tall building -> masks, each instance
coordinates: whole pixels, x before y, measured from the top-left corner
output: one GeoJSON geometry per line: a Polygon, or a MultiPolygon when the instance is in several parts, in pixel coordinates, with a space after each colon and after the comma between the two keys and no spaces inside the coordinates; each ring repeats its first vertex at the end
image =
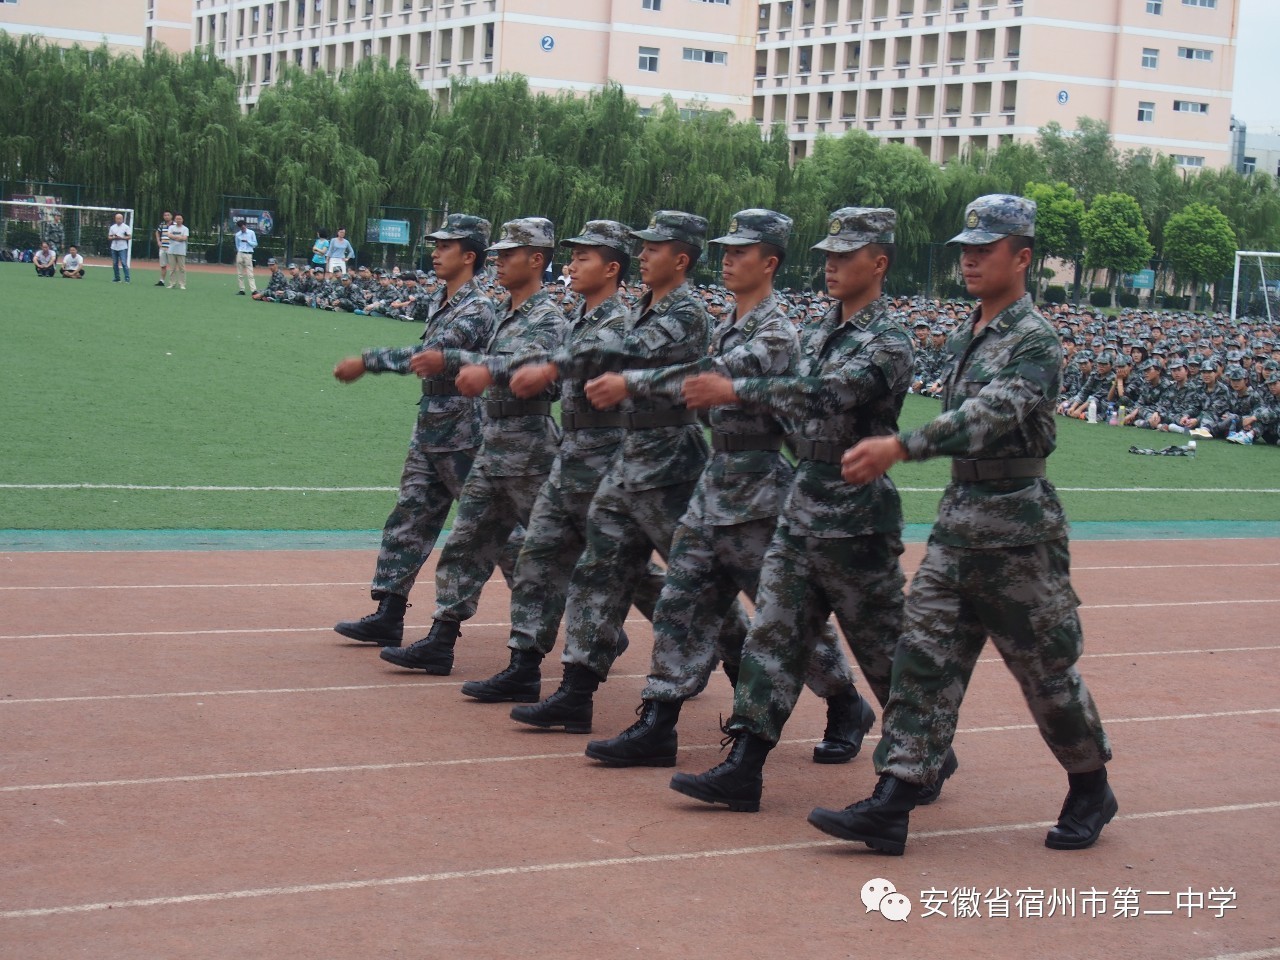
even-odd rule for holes
{"type": "Polygon", "coordinates": [[[761,125],[785,124],[796,157],[805,155],[816,135],[862,129],[880,138],[914,146],[935,161],[945,162],[970,149],[993,149],[1005,141],[1033,137],[1040,127],[1054,120],[1070,132],[1084,116],[1106,121],[1120,150],[1144,147],[1172,155],[1183,166],[1225,167],[1230,161],[1230,118],[1239,0],[889,0],[760,0],[752,114],[761,125]]]}
{"type": "Polygon", "coordinates": [[[35,35],[60,46],[79,45],[93,47],[105,42],[112,51],[139,54],[154,43],[180,53],[191,49],[192,0],[57,0],[48,3],[37,0],[0,0],[0,28],[13,36],[35,35]]]}
{"type": "Polygon", "coordinates": [[[505,73],[523,73],[534,91],[580,93],[600,88],[608,79],[618,82],[645,108],[669,93],[684,107],[730,109],[744,119],[749,113],[756,24],[754,3],[743,0],[577,0],[555,3],[533,0],[194,0],[193,42],[198,48],[212,43],[215,52],[243,73],[242,101],[251,105],[286,63],[335,74],[373,56],[408,63],[422,86],[446,98],[453,78],[486,78],[505,73]]]}

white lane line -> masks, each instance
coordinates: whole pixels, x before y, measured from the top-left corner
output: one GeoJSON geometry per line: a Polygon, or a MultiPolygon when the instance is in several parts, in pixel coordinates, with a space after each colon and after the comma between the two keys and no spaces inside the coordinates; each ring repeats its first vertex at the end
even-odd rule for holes
{"type": "MultiPolygon", "coordinates": [[[[136,908],[167,906],[358,890],[441,882],[567,872],[591,869],[700,861],[838,847],[854,849],[853,845],[841,840],[812,840],[798,842],[597,859],[463,870],[393,877],[235,890],[5,911],[0,912],[0,921],[136,908]]],[[[1118,815],[1115,821],[1137,821],[1187,816],[1207,816],[1275,809],[1280,806],[1280,800],[1256,803],[1157,811],[1118,815]]],[[[911,837],[916,841],[933,838],[980,835],[1043,829],[1053,824],[1051,820],[1024,823],[998,824],[940,830],[914,832],[911,837]]]]}
{"type": "MultiPolygon", "coordinates": [[[[367,586],[367,581],[338,581],[334,582],[289,582],[122,584],[42,585],[0,586],[0,591],[71,591],[94,590],[215,589],[350,587],[367,586]]],[[[1280,567],[1280,562],[1259,562],[1252,563],[1133,564],[1125,565],[1073,565],[1071,572],[1202,569],[1243,569],[1280,567]]],[[[434,585],[435,580],[418,580],[417,585],[434,585]]],[[[498,582],[501,578],[494,577],[490,582],[498,582]]]]}
{"type": "Polygon", "coordinates": [[[1238,953],[1225,954],[1221,954],[1214,957],[1206,958],[1204,960],[1270,960],[1270,958],[1275,958],[1280,957],[1280,948],[1272,948],[1238,953]]]}
{"type": "MultiPolygon", "coordinates": [[[[166,636],[184,636],[291,633],[332,632],[332,626],[318,627],[272,628],[240,628],[130,632],[126,631],[94,633],[65,633],[0,635],[0,640],[64,639],[166,636]]],[[[1247,598],[1241,599],[1145,602],[1113,604],[1083,604],[1079,610],[1106,610],[1254,605],[1280,604],[1280,598],[1247,598]]],[[[484,623],[467,623],[472,627],[510,627],[510,621],[484,623]]],[[[625,621],[629,623],[645,623],[643,619],[636,618],[625,621]]],[[[427,625],[421,625],[410,629],[426,629],[427,625]]]]}
{"type": "MultiPolygon", "coordinates": [[[[463,681],[423,681],[423,675],[404,674],[400,682],[292,688],[262,688],[161,692],[126,694],[17,698],[0,698],[0,705],[73,703],[80,702],[147,700],[153,699],[272,695],[342,692],[374,690],[415,690],[434,687],[459,687],[463,681]]],[[[1261,652],[1280,650],[1280,644],[1259,646],[1227,647],[1205,649],[1086,653],[1083,657],[1092,659],[1261,652]]],[[[614,674],[609,678],[620,680],[643,680],[648,678],[641,674],[614,674]]],[[[979,663],[1003,663],[1000,657],[980,658],[979,663]]]]}
{"type": "MultiPolygon", "coordinates": [[[[220,485],[105,484],[87,483],[0,483],[0,489],[31,491],[129,491],[152,492],[273,492],[336,493],[393,493],[399,489],[393,486],[362,486],[220,485]]],[[[1085,493],[1215,493],[1280,494],[1280,488],[1203,487],[1199,488],[1173,487],[1069,487],[1057,486],[1058,492],[1085,493]]],[[[942,493],[946,487],[925,487],[899,486],[898,491],[913,493],[942,493]]]]}
{"type": "MultiPolygon", "coordinates": [[[[34,791],[84,789],[283,777],[299,775],[346,774],[360,772],[457,766],[476,766],[527,761],[555,760],[584,757],[581,751],[565,753],[392,762],[381,763],[181,775],[161,777],[0,786],[0,794],[34,791]]],[[[1131,723],[1175,722],[1189,720],[1220,719],[1280,714],[1280,707],[1205,713],[1115,718],[1106,718],[1107,726],[1131,723]]],[[[1034,723],[1014,724],[960,729],[957,735],[1002,733],[1037,729],[1034,723]]],[[[678,748],[683,754],[721,749],[715,744],[703,744],[678,748]]],[[[816,738],[785,739],[780,743],[798,745],[817,743],[816,738]]]]}

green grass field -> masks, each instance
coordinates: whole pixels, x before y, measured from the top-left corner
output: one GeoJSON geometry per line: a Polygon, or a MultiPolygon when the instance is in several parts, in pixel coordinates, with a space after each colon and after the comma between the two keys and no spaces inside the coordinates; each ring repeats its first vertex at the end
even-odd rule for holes
{"type": "MultiPolygon", "coordinates": [[[[84,282],[37,278],[29,265],[0,264],[6,310],[3,332],[4,375],[0,380],[4,451],[0,487],[0,529],[93,530],[123,529],[364,530],[379,528],[393,500],[392,492],[28,489],[32,485],[88,484],[193,487],[395,487],[414,420],[418,385],[412,378],[381,375],[343,387],[329,373],[336,360],[368,346],[413,343],[417,326],[393,321],[257,303],[236,295],[231,275],[191,273],[187,292],[154,287],[155,270],[136,270],[132,284],[111,284],[109,269],[92,269],[84,282]]],[[[1060,421],[1059,448],[1049,466],[1074,521],[1275,520],[1280,502],[1276,490],[1280,450],[1201,441],[1196,459],[1130,456],[1128,446],[1165,446],[1169,435],[1060,421]]],[[[895,468],[909,523],[931,522],[948,465],[941,461],[895,468]]],[[[906,425],[922,423],[938,409],[935,401],[910,397],[903,417],[906,425]]]]}

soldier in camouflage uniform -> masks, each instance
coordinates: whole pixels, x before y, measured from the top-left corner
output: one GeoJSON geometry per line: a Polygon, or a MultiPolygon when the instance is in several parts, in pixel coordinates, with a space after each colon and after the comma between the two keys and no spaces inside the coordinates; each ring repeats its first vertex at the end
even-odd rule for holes
{"type": "Polygon", "coordinates": [[[953,356],[939,417],[909,434],[865,440],[844,455],[843,474],[851,483],[865,483],[901,461],[952,455],[952,480],[944,492],[926,554],[912,582],[907,608],[907,627],[894,657],[891,689],[875,759],[880,778],[872,796],[839,811],[815,808],[808,821],[824,832],[892,854],[904,853],[910,811],[943,772],[965,690],[988,635],[1019,683],[1042,736],[1068,775],[1069,791],[1058,820],[1044,841],[1052,849],[1080,849],[1092,845],[1118,809],[1105,772],[1112,753],[1095,704],[1075,665],[1083,648],[1077,596],[1070,583],[1066,517],[1053,487],[1045,478],[1045,458],[1054,450],[1056,429],[1051,403],[1060,390],[1061,348],[1050,324],[1036,310],[1026,290],[1026,276],[1033,259],[1035,204],[1022,198],[994,194],[972,202],[966,212],[965,230],[949,242],[962,245],[961,268],[978,308],[949,341],[953,356]]]}
{"type": "Polygon", "coordinates": [[[1239,363],[1227,367],[1225,374],[1228,384],[1228,397],[1225,408],[1218,420],[1208,424],[1211,435],[1217,438],[1224,438],[1236,443],[1251,444],[1254,438],[1252,428],[1256,420],[1256,412],[1261,402],[1261,397],[1250,385],[1248,372],[1239,363]]]}
{"type": "MultiPolygon", "coordinates": [[[[590,732],[594,693],[618,653],[618,633],[636,585],[645,572],[645,562],[655,549],[666,558],[676,523],[684,510],[709,452],[695,413],[665,398],[634,398],[623,422],[627,432],[590,505],[585,549],[572,574],[567,595],[563,682],[555,692],[537,705],[515,707],[510,714],[515,721],[545,728],[562,727],[568,732],[590,732]]],[[[644,243],[640,258],[641,276],[650,288],[640,302],[622,341],[558,352],[553,359],[556,375],[588,382],[585,394],[596,409],[611,409],[626,399],[629,391],[619,370],[671,366],[707,355],[709,319],[700,296],[686,278],[701,254],[707,227],[706,219],[680,211],[657,211],[646,230],[631,232],[644,243]]]]}
{"type": "Polygon", "coordinates": [[[1171,380],[1161,402],[1157,420],[1154,425],[1158,430],[1187,433],[1190,428],[1187,424],[1192,419],[1199,408],[1200,398],[1199,385],[1190,379],[1188,366],[1184,360],[1178,358],[1171,361],[1168,368],[1171,380]]]}
{"type": "MultiPolygon", "coordinates": [[[[563,613],[569,578],[586,542],[587,513],[594,493],[625,433],[622,410],[595,411],[587,401],[582,380],[570,378],[560,383],[562,438],[552,469],[535,502],[514,576],[511,601],[510,666],[486,680],[463,683],[462,694],[484,702],[536,702],[541,696],[541,661],[553,648],[563,613]]],[[[572,352],[620,345],[627,332],[628,310],[617,295],[618,283],[628,270],[632,245],[628,227],[613,220],[588,221],[580,235],[560,242],[574,251],[570,274],[585,297],[571,316],[565,349],[572,352]]],[[[511,376],[511,387],[518,397],[535,396],[545,391],[554,379],[543,365],[552,358],[525,354],[526,363],[511,376]]],[[[662,572],[653,566],[639,584],[633,601],[650,619],[662,582],[662,572]]]]}
{"type": "Polygon", "coordinates": [[[436,569],[436,607],[429,635],[406,649],[384,647],[379,655],[389,663],[438,675],[450,674],[461,623],[475,615],[479,594],[517,527],[528,523],[537,494],[549,474],[561,436],[550,414],[557,391],[549,388],[532,400],[517,399],[509,387],[511,372],[528,356],[546,356],[559,349],[566,333],[566,318],[542,288],[541,275],[554,250],[554,227],[548,219],[533,217],[505,222],[499,241],[488,248],[498,253],[498,281],[510,294],[499,308],[497,324],[485,350],[453,348],[421,351],[410,363],[419,374],[454,376],[457,388],[468,397],[487,391],[482,444],[460,495],[457,513],[436,569]]]}
{"type": "Polygon", "coordinates": [[[280,270],[277,258],[269,258],[267,262],[269,277],[265,290],[254,291],[251,296],[253,300],[272,302],[279,302],[283,295],[286,288],[287,277],[284,272],[280,270]]]}
{"type": "MultiPolygon", "coordinates": [[[[481,440],[479,401],[461,394],[450,376],[436,374],[422,378],[418,416],[400,482],[396,505],[386,521],[370,592],[379,605],[376,612],[359,620],[339,622],[334,629],[347,638],[398,648],[403,640],[403,619],[409,593],[436,543],[454,500],[460,497],[481,440]]],[[[489,221],[470,215],[453,213],[431,238],[437,241],[432,260],[445,280],[428,315],[420,346],[371,349],[340,363],[334,373],[343,382],[351,382],[366,372],[412,373],[413,357],[424,350],[480,350],[491,340],[496,323],[493,304],[479,289],[473,275],[482,266],[490,229],[489,221]]],[[[509,576],[520,543],[516,536],[501,561],[509,576]]]]}
{"type": "MultiPolygon", "coordinates": [[[[639,720],[616,738],[588,743],[586,755],[611,766],[673,766],[676,761],[676,727],[682,702],[694,694],[715,661],[717,629],[741,590],[755,601],[761,565],[794,471],[779,452],[790,425],[765,409],[730,404],[713,407],[709,415],[713,450],[673,535],[666,578],[654,620],[654,642],[648,682],[642,696],[639,720]]],[[[773,289],[773,277],[785,257],[792,219],[770,210],[750,209],[735,214],[728,235],[710,242],[724,245],[724,283],[736,297],[735,311],[725,316],[712,333],[712,356],[681,366],[624,373],[630,395],[679,397],[687,377],[711,371],[732,379],[795,375],[798,336],[773,289]]],[[[858,695],[833,630],[823,622],[808,669],[808,686],[828,701],[828,728],[814,752],[815,761],[829,763],[852,761],[875,714],[858,695]]],[[[727,673],[737,682],[740,648],[721,650],[727,673]]]]}
{"type": "Polygon", "coordinates": [[[1280,444],[1280,373],[1273,373],[1266,382],[1265,393],[1261,398],[1254,414],[1255,422],[1252,426],[1256,438],[1270,445],[1280,444]]]}
{"type": "Polygon", "coordinates": [[[1126,414],[1125,423],[1145,428],[1154,428],[1159,422],[1159,413],[1170,384],[1163,377],[1163,367],[1158,360],[1151,359],[1143,362],[1140,367],[1139,374],[1142,378],[1142,384],[1135,403],[1126,414]]]}
{"type": "Polygon", "coordinates": [[[365,296],[363,291],[350,273],[343,273],[330,293],[326,308],[332,311],[354,313],[360,310],[365,304],[365,296]]]}
{"type": "MultiPolygon", "coordinates": [[[[685,385],[691,403],[730,402],[790,419],[798,426],[792,445],[800,461],[760,570],[757,609],[744,649],[732,716],[723,730],[734,743],[725,761],[703,774],[673,776],[671,788],[705,802],[727,805],[732,811],[758,811],[765,763],[795,705],[816,642],[833,611],[872,689],[882,703],[887,699],[893,654],[902,626],[904,578],[900,567],[902,519],[900,500],[894,484],[885,477],[855,488],[842,480],[838,461],[844,449],[863,437],[893,434],[912,375],[911,340],[892,318],[881,288],[894,252],[896,213],[886,208],[850,208],[833,212],[827,238],[813,247],[826,253],[826,285],[838,302],[821,321],[803,329],[798,370],[791,376],[719,378],[713,373],[685,385]]],[[[865,732],[875,717],[864,701],[859,724],[865,732]]]]}
{"type": "Polygon", "coordinates": [[[1191,434],[1207,438],[1214,436],[1210,428],[1221,421],[1225,415],[1230,401],[1229,389],[1220,379],[1222,368],[1216,359],[1209,357],[1201,362],[1201,386],[1200,401],[1194,424],[1189,424],[1191,434]]]}

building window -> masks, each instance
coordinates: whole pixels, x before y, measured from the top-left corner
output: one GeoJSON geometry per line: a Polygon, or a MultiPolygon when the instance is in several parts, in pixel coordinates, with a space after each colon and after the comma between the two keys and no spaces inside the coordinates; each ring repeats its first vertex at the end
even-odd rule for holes
{"type": "Polygon", "coordinates": [[[1158,67],[1159,50],[1155,48],[1143,48],[1142,55],[1142,67],[1146,69],[1154,69],[1158,67]]]}
{"type": "Polygon", "coordinates": [[[1173,103],[1173,111],[1180,112],[1200,114],[1207,114],[1209,107],[1208,103],[1190,101],[1176,100],[1173,103]]]}
{"type": "Polygon", "coordinates": [[[1147,123],[1154,121],[1154,116],[1155,106],[1154,102],[1139,102],[1137,114],[1137,121],[1147,123]]]}
{"type": "Polygon", "coordinates": [[[729,6],[730,0],[696,0],[699,2],[710,4],[723,5],[729,6]]]}
{"type": "Polygon", "coordinates": [[[1217,5],[1217,0],[1182,0],[1182,4],[1185,6],[1189,6],[1213,9],[1216,9],[1217,5]]]}
{"type": "Polygon", "coordinates": [[[643,72],[658,72],[659,48],[645,47],[641,46],[639,50],[638,69],[643,72]]]}
{"type": "Polygon", "coordinates": [[[1256,170],[1257,162],[1256,157],[1246,157],[1248,156],[1242,158],[1242,173],[1247,176],[1253,174],[1256,170]]]}
{"type": "MultiPolygon", "coordinates": [[[[706,49],[685,47],[683,51],[683,60],[685,61],[724,65],[727,59],[726,52],[706,49]]],[[[808,65],[804,54],[801,53],[801,60],[807,67],[802,72],[807,72],[808,65]]]]}
{"type": "Polygon", "coordinates": [[[1197,61],[1212,62],[1213,58],[1213,50],[1202,48],[1178,47],[1178,57],[1184,59],[1197,61]]]}
{"type": "Polygon", "coordinates": [[[1154,15],[1162,15],[1163,0],[1147,0],[1146,5],[1146,13],[1154,15]]]}
{"type": "Polygon", "coordinates": [[[642,9],[653,11],[660,11],[662,0],[642,0],[642,9]]]}
{"type": "Polygon", "coordinates": [[[1204,157],[1178,154],[1172,154],[1172,159],[1177,166],[1199,168],[1204,166],[1204,157]]]}

